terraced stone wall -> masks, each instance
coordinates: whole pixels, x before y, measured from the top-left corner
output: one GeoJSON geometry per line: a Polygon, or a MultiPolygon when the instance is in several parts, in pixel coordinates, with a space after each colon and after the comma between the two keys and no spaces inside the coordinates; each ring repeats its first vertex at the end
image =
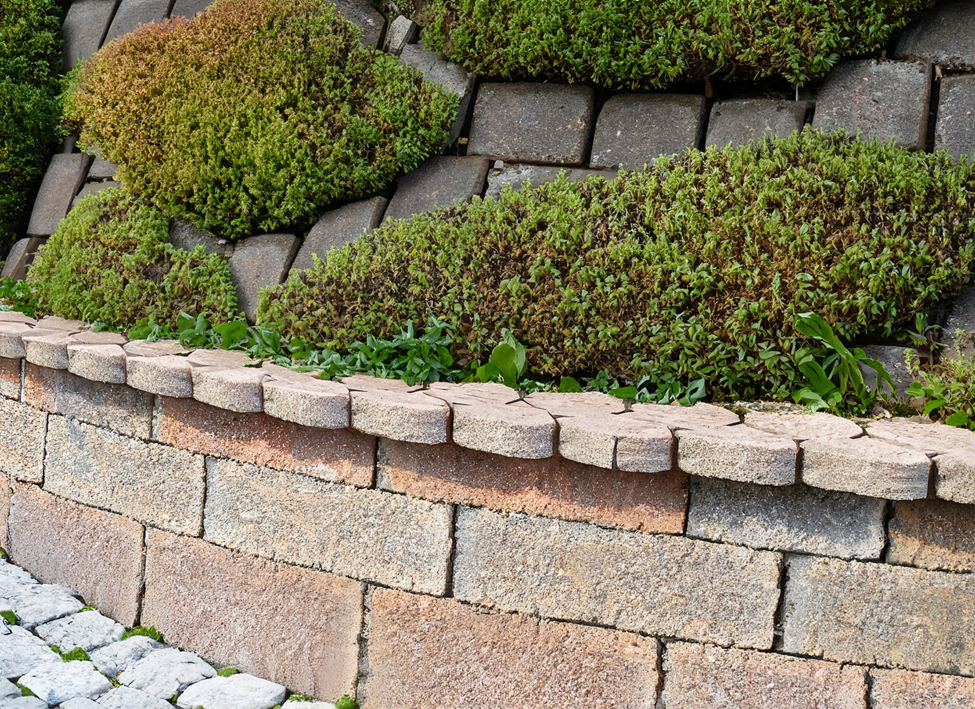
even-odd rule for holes
{"type": "Polygon", "coordinates": [[[854,422],[825,415],[736,413],[704,404],[688,409],[637,404],[626,413],[618,401],[599,395],[517,395],[501,386],[435,385],[427,390],[361,376],[329,383],[223,352],[186,352],[174,343],[132,342],[59,319],[34,320],[0,313],[0,527],[13,560],[46,582],[62,582],[122,624],[155,625],[170,642],[327,700],[355,692],[365,707],[699,707],[900,709],[975,706],[975,433],[907,421],[854,422]]]}

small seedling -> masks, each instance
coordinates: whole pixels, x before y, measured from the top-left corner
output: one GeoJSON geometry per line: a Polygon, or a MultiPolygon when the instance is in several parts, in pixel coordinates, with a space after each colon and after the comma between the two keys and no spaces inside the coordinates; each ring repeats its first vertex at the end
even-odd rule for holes
{"type": "Polygon", "coordinates": [[[14,625],[18,624],[19,620],[17,616],[14,611],[10,610],[0,611],[0,617],[7,621],[8,624],[14,625]]]}
{"type": "Polygon", "coordinates": [[[220,677],[230,677],[239,673],[237,669],[228,666],[223,668],[218,671],[217,675],[220,677]]]}
{"type": "Polygon", "coordinates": [[[25,697],[36,697],[36,694],[30,690],[30,689],[23,685],[18,683],[16,686],[20,689],[21,695],[25,697]]]}
{"type": "Polygon", "coordinates": [[[349,696],[345,695],[340,699],[336,702],[336,709],[359,709],[358,703],[349,696]]]}
{"type": "Polygon", "coordinates": [[[135,636],[146,636],[159,642],[163,642],[162,636],[154,626],[150,626],[146,627],[142,626],[137,626],[125,632],[122,637],[123,640],[135,636]]]}

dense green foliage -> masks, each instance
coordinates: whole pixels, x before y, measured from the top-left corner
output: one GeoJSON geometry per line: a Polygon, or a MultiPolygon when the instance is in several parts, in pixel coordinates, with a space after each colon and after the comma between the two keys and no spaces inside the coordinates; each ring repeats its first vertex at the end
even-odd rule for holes
{"type": "Polygon", "coordinates": [[[100,145],[104,157],[120,165],[118,176],[126,187],[177,217],[182,217],[222,237],[237,238],[311,220],[326,205],[375,192],[401,171],[410,170],[444,144],[459,98],[388,55],[362,47],[357,27],[343,19],[327,0],[220,0],[194,19],[177,18],[142,28],[102,49],[75,77],[66,112],[70,125],[82,126],[82,143],[100,145]]]}
{"type": "Polygon", "coordinates": [[[609,88],[659,88],[679,80],[701,80],[709,77],[748,80],[779,75],[797,86],[828,72],[843,55],[860,54],[882,49],[894,32],[902,28],[911,14],[931,4],[931,0],[660,0],[654,3],[623,0],[435,0],[419,17],[426,26],[423,37],[425,45],[457,61],[479,75],[509,78],[564,78],[572,82],[590,81],[609,88]]]}
{"type": "Polygon", "coordinates": [[[975,430],[975,355],[969,353],[967,356],[944,359],[939,365],[921,368],[916,355],[907,361],[915,381],[907,392],[910,396],[923,398],[924,404],[923,413],[950,425],[968,428],[975,430]]]}
{"type": "Polygon", "coordinates": [[[0,248],[4,253],[26,224],[29,197],[43,173],[47,153],[58,137],[59,47],[60,9],[56,0],[0,0],[0,248]]]}
{"type": "Polygon", "coordinates": [[[693,151],[661,161],[645,172],[625,173],[611,182],[597,177],[584,183],[556,182],[392,223],[328,255],[307,271],[293,272],[285,285],[264,291],[258,322],[291,337],[338,349],[369,336],[388,338],[409,321],[426,323],[431,316],[456,328],[461,344],[453,354],[461,363],[482,361],[508,328],[526,346],[529,366],[540,374],[554,376],[605,371],[612,377],[688,383],[703,377],[713,398],[789,397],[804,377],[795,364],[801,348],[814,344],[794,327],[799,314],[815,312],[846,342],[867,334],[884,336],[913,323],[914,316],[961,287],[970,274],[975,254],[974,167],[942,153],[924,154],[835,135],[808,131],[738,149],[693,151]]]}
{"type": "Polygon", "coordinates": [[[181,311],[198,313],[219,321],[231,320],[238,315],[236,295],[225,259],[215,254],[206,254],[200,245],[192,253],[175,248],[168,241],[168,219],[161,212],[118,189],[106,189],[81,201],[61,223],[57,231],[40,251],[29,273],[29,280],[34,287],[38,309],[60,316],[102,323],[110,327],[126,327],[141,319],[151,319],[161,323],[174,323],[181,311]]]}

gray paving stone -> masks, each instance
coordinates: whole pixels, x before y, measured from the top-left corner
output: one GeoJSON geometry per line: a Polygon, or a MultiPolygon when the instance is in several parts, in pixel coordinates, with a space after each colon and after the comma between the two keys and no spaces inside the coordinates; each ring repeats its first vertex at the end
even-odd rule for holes
{"type": "Polygon", "coordinates": [[[969,286],[961,291],[951,302],[951,311],[941,334],[945,348],[941,353],[942,359],[949,358],[967,357],[975,354],[975,287],[969,286]]]}
{"type": "Polygon", "coordinates": [[[39,237],[28,237],[17,241],[10,250],[4,262],[0,278],[11,278],[15,280],[24,280],[40,246],[46,243],[46,239],[39,237]]]}
{"type": "Polygon", "coordinates": [[[136,635],[97,649],[90,653],[91,660],[97,669],[110,677],[115,678],[123,671],[131,667],[150,653],[163,648],[162,644],[146,636],[136,635]]]}
{"type": "Polygon", "coordinates": [[[21,696],[21,690],[14,684],[5,678],[0,678],[0,698],[5,698],[21,696]]]}
{"type": "Polygon", "coordinates": [[[467,153],[485,155],[516,162],[568,165],[583,165],[594,118],[595,100],[593,89],[583,86],[523,83],[497,84],[481,84],[475,104],[467,153]]]}
{"type": "Polygon", "coordinates": [[[277,367],[265,365],[268,376],[263,380],[264,400],[264,412],[270,416],[302,425],[318,428],[334,429],[347,428],[350,423],[350,400],[348,388],[338,382],[322,380],[311,374],[299,374],[277,367]]]}
{"type": "Polygon", "coordinates": [[[216,670],[193,653],[185,652],[172,648],[166,648],[150,653],[130,668],[120,673],[118,679],[121,684],[140,690],[152,696],[162,699],[168,699],[181,692],[191,685],[206,679],[216,676],[216,670]]]}
{"type": "Polygon", "coordinates": [[[864,437],[856,439],[822,438],[809,440],[802,444],[803,453],[801,479],[809,486],[891,500],[923,499],[927,496],[931,463],[925,454],[878,440],[864,437]]]}
{"type": "Polygon", "coordinates": [[[152,22],[159,22],[165,18],[168,10],[170,0],[120,0],[117,10],[104,40],[103,44],[107,44],[111,41],[134,30],[140,25],[152,22]]]}
{"type": "Polygon", "coordinates": [[[66,215],[71,206],[72,201],[82,184],[90,161],[90,155],[79,153],[72,154],[54,154],[46,171],[34,204],[28,228],[28,236],[49,236],[55,232],[61,219],[66,215]]]}
{"type": "Polygon", "coordinates": [[[956,0],[941,3],[935,8],[921,13],[917,20],[906,29],[897,43],[894,53],[894,58],[918,60],[953,68],[968,68],[975,67],[975,11],[970,0],[956,0]]]}
{"type": "Polygon", "coordinates": [[[618,94],[610,99],[602,109],[597,120],[590,164],[594,168],[617,168],[636,170],[654,162],[658,157],[682,152],[686,149],[697,145],[705,108],[704,96],[672,94],[618,94]]]}
{"type": "MultiPolygon", "coordinates": [[[[975,153],[975,75],[947,76],[941,82],[940,103],[935,134],[935,148],[947,150],[952,156],[959,157],[975,153]]],[[[971,8],[974,15],[975,8],[971,8]]]]}
{"type": "Polygon", "coordinates": [[[790,438],[799,442],[813,438],[828,437],[854,438],[863,434],[863,430],[859,425],[848,419],[821,412],[785,413],[754,411],[745,414],[745,424],[750,427],[760,429],[769,433],[790,438]]]}
{"type": "Polygon", "coordinates": [[[438,207],[451,205],[457,202],[469,201],[473,196],[482,194],[490,161],[477,157],[436,156],[428,160],[415,170],[399,180],[396,191],[385,212],[384,223],[394,219],[408,218],[416,214],[432,211],[438,207]]]}
{"type": "Polygon", "coordinates": [[[86,380],[108,384],[126,384],[126,355],[120,344],[73,344],[68,346],[68,371],[86,380]]]}
{"type": "Polygon", "coordinates": [[[364,45],[373,48],[378,48],[386,23],[385,19],[377,10],[373,8],[369,0],[336,0],[335,4],[338,10],[346,19],[359,27],[363,34],[361,40],[364,45]]]}
{"type": "Polygon", "coordinates": [[[688,511],[687,534],[691,536],[750,547],[855,559],[879,559],[885,543],[884,520],[886,501],[877,499],[820,490],[799,485],[775,487],[704,478],[692,478],[690,485],[690,503],[688,511]]]}
{"type": "Polygon", "coordinates": [[[879,382],[876,370],[861,364],[864,381],[868,388],[872,390],[880,389],[887,394],[892,394],[901,401],[906,401],[908,397],[906,393],[914,378],[911,374],[906,363],[906,356],[909,350],[916,354],[916,350],[904,347],[877,345],[869,345],[862,348],[867,357],[877,360],[883,364],[894,384],[894,389],[892,393],[889,384],[879,382]]]}
{"type": "Polygon", "coordinates": [[[170,13],[170,17],[175,17],[182,16],[191,19],[211,5],[215,0],[175,0],[170,13]]]}
{"type": "Polygon", "coordinates": [[[95,670],[93,664],[87,661],[64,662],[57,660],[39,666],[26,675],[20,678],[19,683],[33,692],[36,696],[49,704],[55,705],[77,697],[96,698],[112,690],[112,685],[106,677],[95,670]]]}
{"type": "Polygon", "coordinates": [[[202,681],[189,687],[177,700],[177,706],[181,709],[193,709],[197,706],[202,706],[208,709],[270,709],[284,701],[286,694],[285,686],[247,674],[237,674],[230,677],[217,677],[202,681]]]}
{"type": "Polygon", "coordinates": [[[40,637],[49,643],[58,646],[64,653],[79,647],[89,652],[120,640],[124,632],[124,626],[96,611],[92,610],[75,614],[40,625],[34,630],[40,637]]]}
{"type": "MultiPolygon", "coordinates": [[[[117,169],[116,165],[102,158],[99,148],[91,148],[87,151],[94,157],[88,172],[88,180],[100,181],[107,180],[111,180],[114,176],[117,169]]],[[[75,2],[71,8],[80,3],[75,2]]]]}
{"type": "Polygon", "coordinates": [[[920,149],[925,145],[931,85],[931,69],[924,63],[905,63],[871,60],[854,60],[841,63],[830,73],[818,91],[813,127],[825,130],[844,130],[853,135],[860,131],[865,139],[875,138],[885,143],[893,139],[901,146],[920,149]]]}
{"type": "Polygon", "coordinates": [[[491,169],[488,174],[488,184],[484,196],[497,198],[507,186],[515,191],[520,191],[527,182],[535,187],[556,179],[562,170],[561,168],[523,164],[507,165],[502,168],[491,169]]]}
{"type": "Polygon", "coordinates": [[[240,413],[260,413],[263,409],[263,393],[262,382],[266,375],[261,368],[239,368],[199,367],[193,369],[193,397],[198,401],[219,408],[240,413]]]}
{"type": "Polygon", "coordinates": [[[249,322],[254,322],[259,300],[260,291],[264,286],[281,284],[286,277],[299,247],[299,240],[293,234],[267,234],[244,239],[239,242],[228,262],[232,281],[237,291],[239,308],[245,313],[249,322]]]}
{"type": "Polygon", "coordinates": [[[339,247],[374,229],[380,224],[388,203],[386,198],[378,196],[370,199],[359,201],[329,212],[322,216],[307,235],[291,267],[298,270],[310,269],[313,264],[313,254],[323,257],[330,249],[339,247]]]}
{"type": "Polygon", "coordinates": [[[73,199],[71,203],[71,209],[73,209],[85,198],[91,195],[96,194],[105,189],[121,187],[121,183],[112,181],[101,181],[99,182],[89,182],[83,185],[79,192],[73,199]]]}
{"type": "Polygon", "coordinates": [[[8,699],[0,699],[0,709],[48,709],[48,704],[40,699],[33,697],[22,696],[8,699]]]}
{"type": "Polygon", "coordinates": [[[474,87],[474,76],[460,65],[444,59],[439,55],[414,44],[407,44],[401,51],[400,57],[403,62],[421,72],[426,80],[437,83],[461,97],[455,120],[447,139],[447,146],[452,145],[457,139],[465,123],[469,110],[474,87]]]}
{"type": "Polygon", "coordinates": [[[59,585],[49,584],[29,584],[12,591],[0,591],[0,601],[5,602],[14,610],[19,620],[19,624],[25,628],[32,629],[39,625],[80,611],[83,605],[71,590],[59,585]]]}
{"type": "Polygon", "coordinates": [[[170,224],[169,232],[170,242],[177,248],[191,252],[197,245],[202,245],[207,253],[215,253],[223,256],[230,257],[234,249],[234,245],[227,240],[219,239],[208,232],[200,229],[188,221],[179,219],[173,219],[170,224]]]}
{"type": "Polygon", "coordinates": [[[758,98],[751,99],[734,99],[715,104],[711,109],[706,138],[706,146],[743,145],[770,135],[784,137],[803,127],[806,115],[810,106],[809,102],[758,98]]]}
{"type": "Polygon", "coordinates": [[[117,4],[117,0],[76,0],[69,5],[62,27],[64,41],[62,47],[62,69],[66,71],[73,67],[79,60],[88,60],[99,48],[117,4]]]}
{"type": "Polygon", "coordinates": [[[17,626],[9,626],[9,633],[0,635],[0,676],[10,679],[15,679],[21,677],[42,664],[60,659],[45,643],[25,629],[17,626]]]}
{"type": "Polygon", "coordinates": [[[128,686],[120,686],[100,698],[97,704],[98,709],[172,709],[172,705],[164,700],[128,686]]]}
{"type": "Polygon", "coordinates": [[[409,18],[404,15],[398,15],[390,24],[387,30],[383,48],[387,52],[399,56],[407,45],[416,40],[419,32],[419,26],[409,18]]]}

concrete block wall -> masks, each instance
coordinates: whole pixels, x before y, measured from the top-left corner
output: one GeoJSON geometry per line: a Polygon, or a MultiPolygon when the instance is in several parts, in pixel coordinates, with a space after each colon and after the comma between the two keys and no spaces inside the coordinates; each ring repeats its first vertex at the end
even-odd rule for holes
{"type": "Polygon", "coordinates": [[[975,478],[956,478],[948,499],[939,498],[936,480],[972,470],[975,433],[909,422],[854,422],[826,415],[736,414],[717,407],[650,407],[635,417],[602,396],[542,395],[513,405],[496,387],[445,385],[426,391],[361,376],[328,383],[268,366],[244,368],[242,358],[221,352],[179,353],[167,343],[85,344],[82,324],[5,315],[0,325],[0,528],[12,559],[46,582],[63,582],[121,623],[155,625],[169,641],[325,700],[353,692],[366,707],[697,707],[901,709],[907,707],[971,707],[975,701],[975,478]],[[149,393],[174,372],[173,359],[184,360],[191,387],[179,398],[149,393]],[[93,358],[114,356],[140,378],[108,384],[93,358]],[[827,475],[804,475],[819,440],[837,450],[827,475]],[[887,491],[886,497],[817,486],[887,491]],[[657,472],[623,471],[619,459],[649,469],[657,472]],[[260,411],[240,405],[256,390],[260,411]],[[921,467],[926,485],[904,484],[921,467]]]}

